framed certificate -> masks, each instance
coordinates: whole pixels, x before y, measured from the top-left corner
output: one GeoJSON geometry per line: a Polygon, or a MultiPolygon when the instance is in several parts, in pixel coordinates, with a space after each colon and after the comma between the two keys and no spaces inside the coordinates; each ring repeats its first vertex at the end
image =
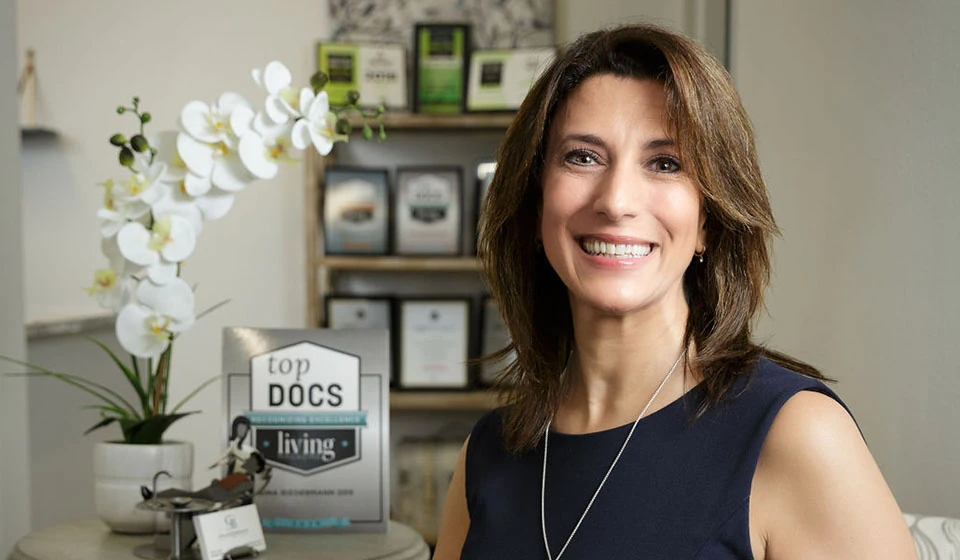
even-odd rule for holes
{"type": "Polygon", "coordinates": [[[414,42],[414,112],[447,114],[464,112],[466,97],[466,80],[470,43],[470,28],[468,24],[447,24],[421,23],[415,25],[414,42]]]}
{"type": "Polygon", "coordinates": [[[324,89],[328,94],[332,105],[342,105],[346,103],[348,91],[355,90],[360,94],[359,105],[366,107],[375,107],[381,104],[388,108],[399,109],[408,107],[406,72],[406,49],[402,44],[378,43],[338,43],[317,43],[317,69],[329,75],[329,81],[324,89]]]}
{"type": "Polygon", "coordinates": [[[327,296],[325,303],[327,328],[334,329],[391,329],[391,299],[386,297],[338,296],[327,296]]]}
{"type": "MultiPolygon", "coordinates": [[[[508,346],[512,340],[501,315],[498,304],[492,297],[486,296],[483,300],[481,310],[481,356],[487,356],[508,346]]],[[[502,359],[494,361],[484,361],[481,365],[478,382],[484,386],[490,386],[495,383],[499,375],[516,357],[515,352],[512,352],[502,359]]]]}
{"type": "Polygon", "coordinates": [[[470,300],[466,298],[437,298],[433,299],[402,299],[398,304],[397,348],[399,365],[397,383],[400,388],[437,389],[463,389],[469,386],[469,346],[470,300]]]}
{"type": "Polygon", "coordinates": [[[324,179],[322,220],[325,253],[337,255],[383,255],[389,253],[389,186],[387,169],[341,167],[333,166],[326,169],[324,179]]]}
{"type": "Polygon", "coordinates": [[[399,255],[439,255],[452,256],[461,254],[462,208],[463,203],[462,170],[458,167],[398,167],[393,207],[394,219],[394,252],[399,255]]]}
{"type": "Polygon", "coordinates": [[[516,111],[534,82],[555,57],[556,52],[554,48],[529,48],[513,50],[489,50],[475,51],[471,53],[467,102],[467,111],[516,111]]]}

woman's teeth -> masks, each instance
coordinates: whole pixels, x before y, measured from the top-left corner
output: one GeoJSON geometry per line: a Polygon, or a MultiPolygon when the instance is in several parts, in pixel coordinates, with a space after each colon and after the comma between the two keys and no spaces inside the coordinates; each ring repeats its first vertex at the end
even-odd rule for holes
{"type": "Polygon", "coordinates": [[[581,246],[587,254],[615,258],[642,257],[648,255],[652,249],[652,245],[648,244],[619,244],[609,243],[602,241],[586,239],[581,241],[581,246]]]}

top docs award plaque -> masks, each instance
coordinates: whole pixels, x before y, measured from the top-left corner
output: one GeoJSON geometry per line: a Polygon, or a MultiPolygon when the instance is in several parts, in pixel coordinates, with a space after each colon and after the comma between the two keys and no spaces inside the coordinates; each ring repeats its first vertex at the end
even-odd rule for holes
{"type": "Polygon", "coordinates": [[[255,497],[264,529],[289,532],[386,532],[389,518],[389,335],[387,330],[346,330],[225,328],[223,336],[223,371],[225,375],[225,434],[237,418],[246,418],[252,430],[252,443],[273,469],[273,478],[265,491],[255,497]]]}

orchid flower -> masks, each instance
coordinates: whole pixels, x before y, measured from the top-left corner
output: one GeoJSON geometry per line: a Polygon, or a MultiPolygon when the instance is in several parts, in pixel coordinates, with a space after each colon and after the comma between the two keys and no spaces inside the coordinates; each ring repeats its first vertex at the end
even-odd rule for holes
{"type": "Polygon", "coordinates": [[[321,155],[326,156],[331,152],[335,142],[339,141],[348,142],[348,136],[336,133],[337,115],[330,111],[329,99],[327,92],[323,91],[316,95],[308,88],[304,88],[301,92],[300,99],[300,108],[303,118],[296,121],[292,131],[292,142],[295,147],[301,150],[306,149],[311,143],[321,155]]]}
{"type": "Polygon", "coordinates": [[[165,284],[159,285],[147,280],[141,281],[136,291],[136,300],[123,307],[118,314],[116,325],[116,333],[118,340],[125,350],[134,355],[143,358],[157,357],[167,349],[174,335],[189,328],[194,323],[194,293],[188,284],[180,278],[176,278],[165,284]]]}
{"type": "Polygon", "coordinates": [[[301,115],[294,109],[298,102],[298,90],[291,87],[292,75],[285,65],[276,61],[268,63],[264,70],[254,69],[252,73],[254,81],[267,91],[268,95],[265,104],[266,115],[271,121],[277,124],[285,124],[292,118],[296,118],[301,115]]]}
{"type": "Polygon", "coordinates": [[[117,235],[118,246],[124,257],[131,262],[146,267],[149,278],[158,284],[167,284],[177,276],[179,263],[187,258],[193,252],[196,241],[196,235],[188,220],[180,216],[171,214],[158,217],[150,230],[138,222],[131,222],[122,227],[117,235]]]}

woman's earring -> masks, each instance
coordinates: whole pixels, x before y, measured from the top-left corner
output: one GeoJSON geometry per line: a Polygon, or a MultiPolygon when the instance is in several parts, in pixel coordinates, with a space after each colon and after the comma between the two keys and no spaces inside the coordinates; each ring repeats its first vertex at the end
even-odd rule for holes
{"type": "Polygon", "coordinates": [[[704,246],[704,248],[696,252],[694,256],[698,258],[701,265],[704,261],[704,254],[706,249],[704,246]]]}

